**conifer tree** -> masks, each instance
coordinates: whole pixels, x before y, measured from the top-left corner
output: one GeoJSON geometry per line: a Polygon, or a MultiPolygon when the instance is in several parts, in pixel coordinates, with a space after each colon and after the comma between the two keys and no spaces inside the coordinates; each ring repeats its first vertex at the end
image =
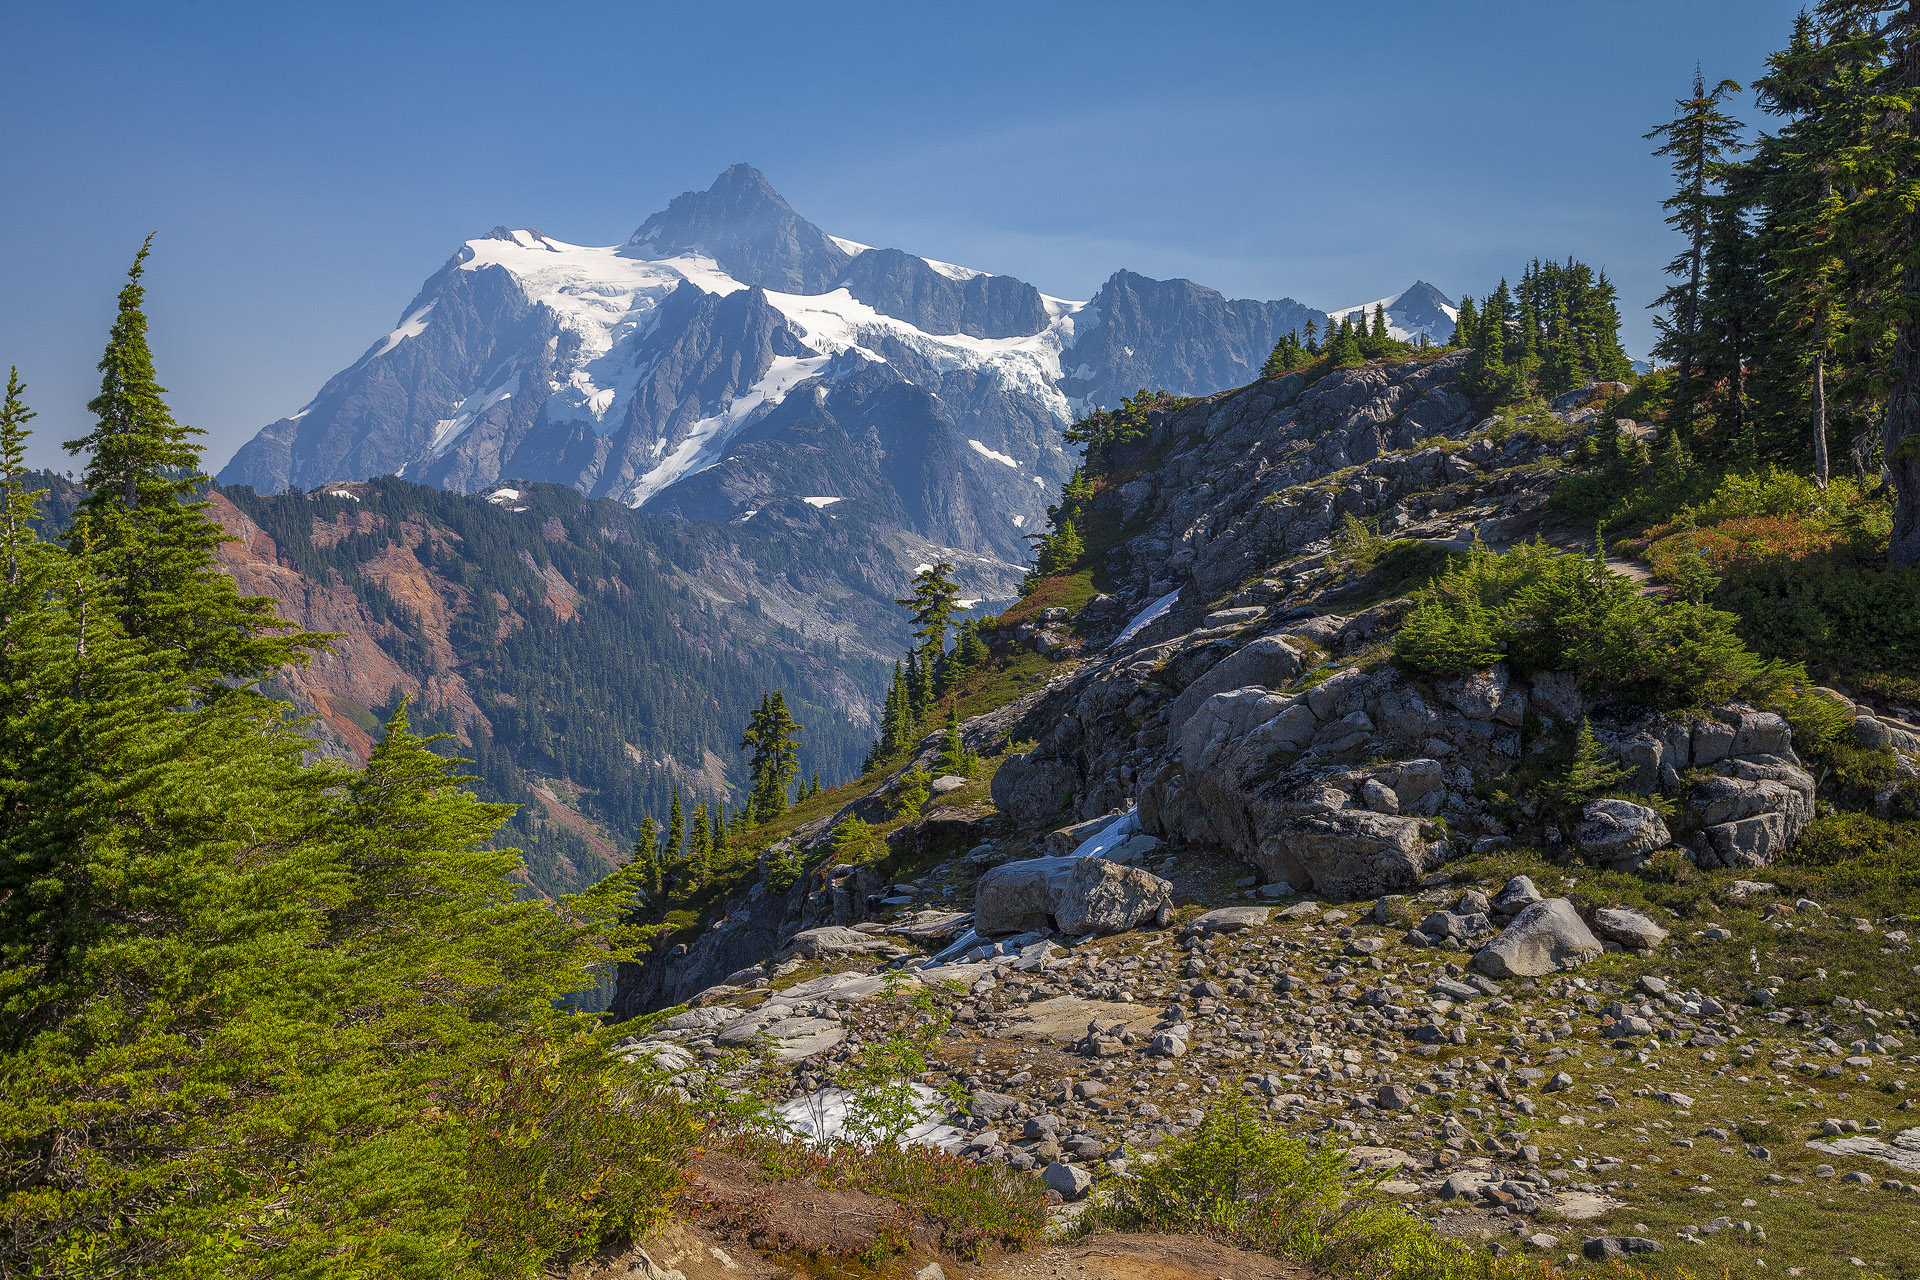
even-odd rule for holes
{"type": "Polygon", "coordinates": [[[1384,304],[1376,303],[1374,310],[1369,336],[1376,341],[1384,342],[1391,338],[1384,304]]]}
{"type": "Polygon", "coordinates": [[[1458,311],[1455,329],[1448,343],[1450,347],[1456,348],[1473,345],[1473,337],[1478,331],[1478,310],[1473,298],[1469,295],[1463,295],[1458,311]]]}
{"type": "Polygon", "coordinates": [[[660,835],[658,825],[649,811],[643,819],[631,851],[630,864],[634,869],[635,881],[650,903],[657,903],[663,894],[665,882],[659,848],[660,835]]]}
{"type": "Polygon", "coordinates": [[[37,415],[24,402],[24,386],[15,367],[10,370],[3,401],[0,405],[0,522],[0,539],[5,539],[0,555],[4,557],[7,585],[17,587],[22,580],[24,562],[37,542],[34,526],[38,519],[38,504],[46,490],[27,490],[25,478],[26,445],[29,432],[26,424],[37,415]]]}
{"type": "Polygon", "coordinates": [[[269,597],[241,597],[232,578],[219,570],[213,551],[227,536],[195,494],[200,484],[198,430],[177,423],[166,405],[150,352],[142,279],[152,237],[138,253],[119,296],[117,317],[100,363],[101,391],[87,406],[97,421],[90,434],[66,444],[68,451],[89,455],[82,479],[88,492],[68,533],[69,544],[90,543],[113,594],[121,630],[185,669],[196,697],[211,698],[226,692],[228,681],[254,681],[291,662],[301,661],[326,638],[290,630],[277,618],[269,597]]]}
{"type": "Polygon", "coordinates": [[[1319,325],[1315,320],[1309,317],[1304,327],[1306,351],[1310,354],[1319,355],[1319,345],[1318,341],[1319,325]]]}
{"type": "Polygon", "coordinates": [[[672,789],[668,826],[661,859],[663,866],[677,872],[684,861],[685,818],[680,790],[676,784],[672,789]]]}
{"type": "Polygon", "coordinates": [[[715,868],[724,868],[727,862],[728,840],[732,827],[726,813],[726,805],[723,799],[717,802],[713,817],[710,824],[711,844],[709,856],[710,864],[715,868]]]}
{"type": "Polygon", "coordinates": [[[949,712],[946,722],[941,753],[936,763],[936,771],[965,778],[973,776],[976,764],[975,758],[964,746],[956,701],[949,703],[949,712]]]}
{"type": "Polygon", "coordinates": [[[1575,754],[1565,775],[1549,787],[1551,797],[1569,808],[1575,809],[1617,787],[1626,779],[1629,771],[1612,763],[1598,740],[1590,721],[1583,718],[1582,726],[1577,738],[1575,754]]]}
{"type": "Polygon", "coordinates": [[[687,863],[687,878],[690,888],[696,890],[705,886],[710,878],[711,841],[707,806],[704,801],[696,804],[693,814],[687,863]]]}
{"type": "Polygon", "coordinates": [[[765,695],[741,738],[740,749],[752,749],[749,764],[752,792],[750,803],[755,822],[763,823],[786,811],[788,789],[798,771],[796,734],[803,728],[791,716],[782,691],[776,690],[765,695]]]}
{"type": "Polygon", "coordinates": [[[1722,109],[1721,102],[1742,88],[1734,81],[1725,79],[1709,90],[1697,66],[1691,96],[1676,101],[1676,116],[1643,136],[1662,141],[1653,154],[1669,157],[1677,189],[1663,204],[1670,212],[1666,222],[1684,237],[1687,244],[1666,269],[1677,280],[1654,305],[1662,308],[1658,353],[1677,362],[1676,406],[1683,425],[1689,428],[1701,393],[1702,357],[1700,338],[1702,295],[1715,194],[1714,186],[1724,165],[1741,146],[1741,124],[1722,109]]]}

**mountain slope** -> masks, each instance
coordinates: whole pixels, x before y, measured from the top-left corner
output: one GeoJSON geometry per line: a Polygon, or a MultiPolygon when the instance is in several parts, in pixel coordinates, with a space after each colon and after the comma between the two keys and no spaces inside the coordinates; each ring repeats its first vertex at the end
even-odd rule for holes
{"type": "Polygon", "coordinates": [[[403,309],[395,327],[297,413],[269,425],[235,455],[220,479],[266,492],[392,474],[467,493],[510,479],[554,483],[633,505],[656,502],[710,519],[737,519],[770,492],[807,497],[827,445],[811,425],[825,408],[854,452],[833,466],[902,489],[884,502],[913,534],[1005,560],[1022,558],[1025,532],[1044,523],[1045,507],[1074,464],[1059,435],[1076,416],[1147,386],[1194,394],[1252,378],[1279,337],[1325,315],[1294,301],[1232,300],[1189,281],[1158,281],[1119,271],[1086,303],[1049,298],[1024,281],[832,237],[796,213],[756,169],[736,164],[705,191],[681,194],[617,247],[574,246],[532,229],[498,229],[465,244],[403,309]],[[978,461],[937,477],[952,493],[928,493],[926,466],[969,454],[978,461]],[[838,421],[849,405],[888,404],[885,423],[838,421]],[[788,444],[784,429],[814,433],[788,444]],[[903,389],[884,398],[880,381],[903,389]]]}
{"type": "MultiPolygon", "coordinates": [[[[532,883],[552,894],[590,884],[621,860],[645,812],[664,816],[674,785],[696,800],[733,804],[742,768],[736,743],[749,711],[766,689],[783,688],[802,725],[802,768],[831,780],[853,774],[874,731],[871,708],[908,636],[893,601],[910,575],[915,547],[892,547],[870,536],[866,525],[796,498],[774,498],[748,523],[697,525],[588,499],[563,486],[531,485],[468,497],[390,478],[329,486],[314,494],[261,497],[242,487],[214,493],[214,510],[233,536],[220,555],[245,592],[273,597],[282,616],[311,629],[342,633],[330,653],[275,680],[269,689],[311,715],[322,750],[360,760],[401,695],[413,697],[415,725],[453,734],[457,753],[474,759],[484,796],[522,805],[508,835],[527,850],[532,883]]],[[[1012,570],[995,577],[970,564],[961,572],[973,589],[1005,595],[1012,570]]]]}

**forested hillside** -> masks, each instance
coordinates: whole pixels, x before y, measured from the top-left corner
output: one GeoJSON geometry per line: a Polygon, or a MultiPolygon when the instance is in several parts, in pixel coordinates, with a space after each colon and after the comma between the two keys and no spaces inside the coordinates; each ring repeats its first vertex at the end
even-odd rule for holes
{"type": "MultiPolygon", "coordinates": [[[[647,813],[664,820],[677,786],[689,811],[697,803],[739,805],[734,790],[747,779],[738,736],[765,690],[786,689],[800,724],[803,773],[835,780],[857,773],[890,665],[878,653],[906,640],[891,603],[910,567],[853,521],[793,501],[734,527],[665,520],[552,485],[528,485],[490,501],[387,478],[265,498],[243,486],[214,490],[211,510],[233,537],[216,552],[244,590],[272,598],[282,617],[340,637],[308,667],[280,672],[262,687],[317,717],[312,728],[329,753],[360,763],[401,698],[412,697],[415,723],[451,735],[450,748],[473,760],[482,796],[518,806],[502,837],[524,848],[531,882],[553,894],[594,883],[622,860],[647,813]]],[[[49,527],[57,532],[83,491],[44,473],[34,483],[50,488],[49,527]]]]}

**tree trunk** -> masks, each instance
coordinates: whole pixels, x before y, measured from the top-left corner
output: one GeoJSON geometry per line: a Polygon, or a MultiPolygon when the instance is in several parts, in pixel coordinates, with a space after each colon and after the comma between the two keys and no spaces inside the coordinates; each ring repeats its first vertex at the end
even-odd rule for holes
{"type": "MultiPolygon", "coordinates": [[[[1920,208],[1911,208],[1904,216],[1899,251],[1903,267],[1901,289],[1903,305],[1896,327],[1892,359],[1893,377],[1888,393],[1883,441],[1885,467],[1897,501],[1888,552],[1889,563],[1902,566],[1920,566],[1920,268],[1920,208]]],[[[1903,87],[1920,85],[1920,0],[1908,0],[1901,83],[1903,87]]],[[[1908,119],[1908,148],[1920,141],[1920,98],[1916,98],[1908,119]]],[[[1909,162],[1906,179],[1916,177],[1909,162]]]]}
{"type": "Polygon", "coordinates": [[[1827,413],[1824,379],[1824,353],[1817,348],[1814,357],[1812,397],[1813,401],[1813,435],[1816,484],[1822,489],[1827,488],[1830,480],[1830,464],[1828,446],[1827,413]]]}

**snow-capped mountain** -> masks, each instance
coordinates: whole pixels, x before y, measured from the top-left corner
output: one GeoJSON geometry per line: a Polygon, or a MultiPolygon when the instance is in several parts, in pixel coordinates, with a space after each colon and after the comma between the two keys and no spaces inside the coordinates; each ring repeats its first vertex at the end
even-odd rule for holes
{"type": "MultiPolygon", "coordinates": [[[[1045,507],[1073,465],[1060,431],[1078,415],[1147,386],[1198,395],[1251,380],[1280,335],[1326,316],[1295,301],[1230,300],[1200,285],[1117,272],[1090,301],[1052,299],[1023,281],[831,236],[798,215],[753,167],[733,165],[706,191],[681,194],[619,246],[577,246],[532,229],[499,229],[462,245],[355,364],[333,377],[303,409],[266,427],[236,453],[219,478],[266,491],[393,474],[471,493],[510,479],[564,483],[584,493],[704,519],[738,519],[781,496],[864,498],[885,519],[937,544],[1022,560],[1025,534],[1045,525],[1045,507]]],[[[1451,304],[1423,283],[1392,300],[1392,319],[1444,338],[1433,315],[1452,316],[1451,304]]]]}
{"type": "Polygon", "coordinates": [[[1363,318],[1370,320],[1376,306],[1385,306],[1390,336],[1405,341],[1414,341],[1424,332],[1430,343],[1443,344],[1452,338],[1458,318],[1458,306],[1433,286],[1423,281],[1419,281],[1402,293],[1357,306],[1339,309],[1328,313],[1335,322],[1351,315],[1357,322],[1363,318]]]}

